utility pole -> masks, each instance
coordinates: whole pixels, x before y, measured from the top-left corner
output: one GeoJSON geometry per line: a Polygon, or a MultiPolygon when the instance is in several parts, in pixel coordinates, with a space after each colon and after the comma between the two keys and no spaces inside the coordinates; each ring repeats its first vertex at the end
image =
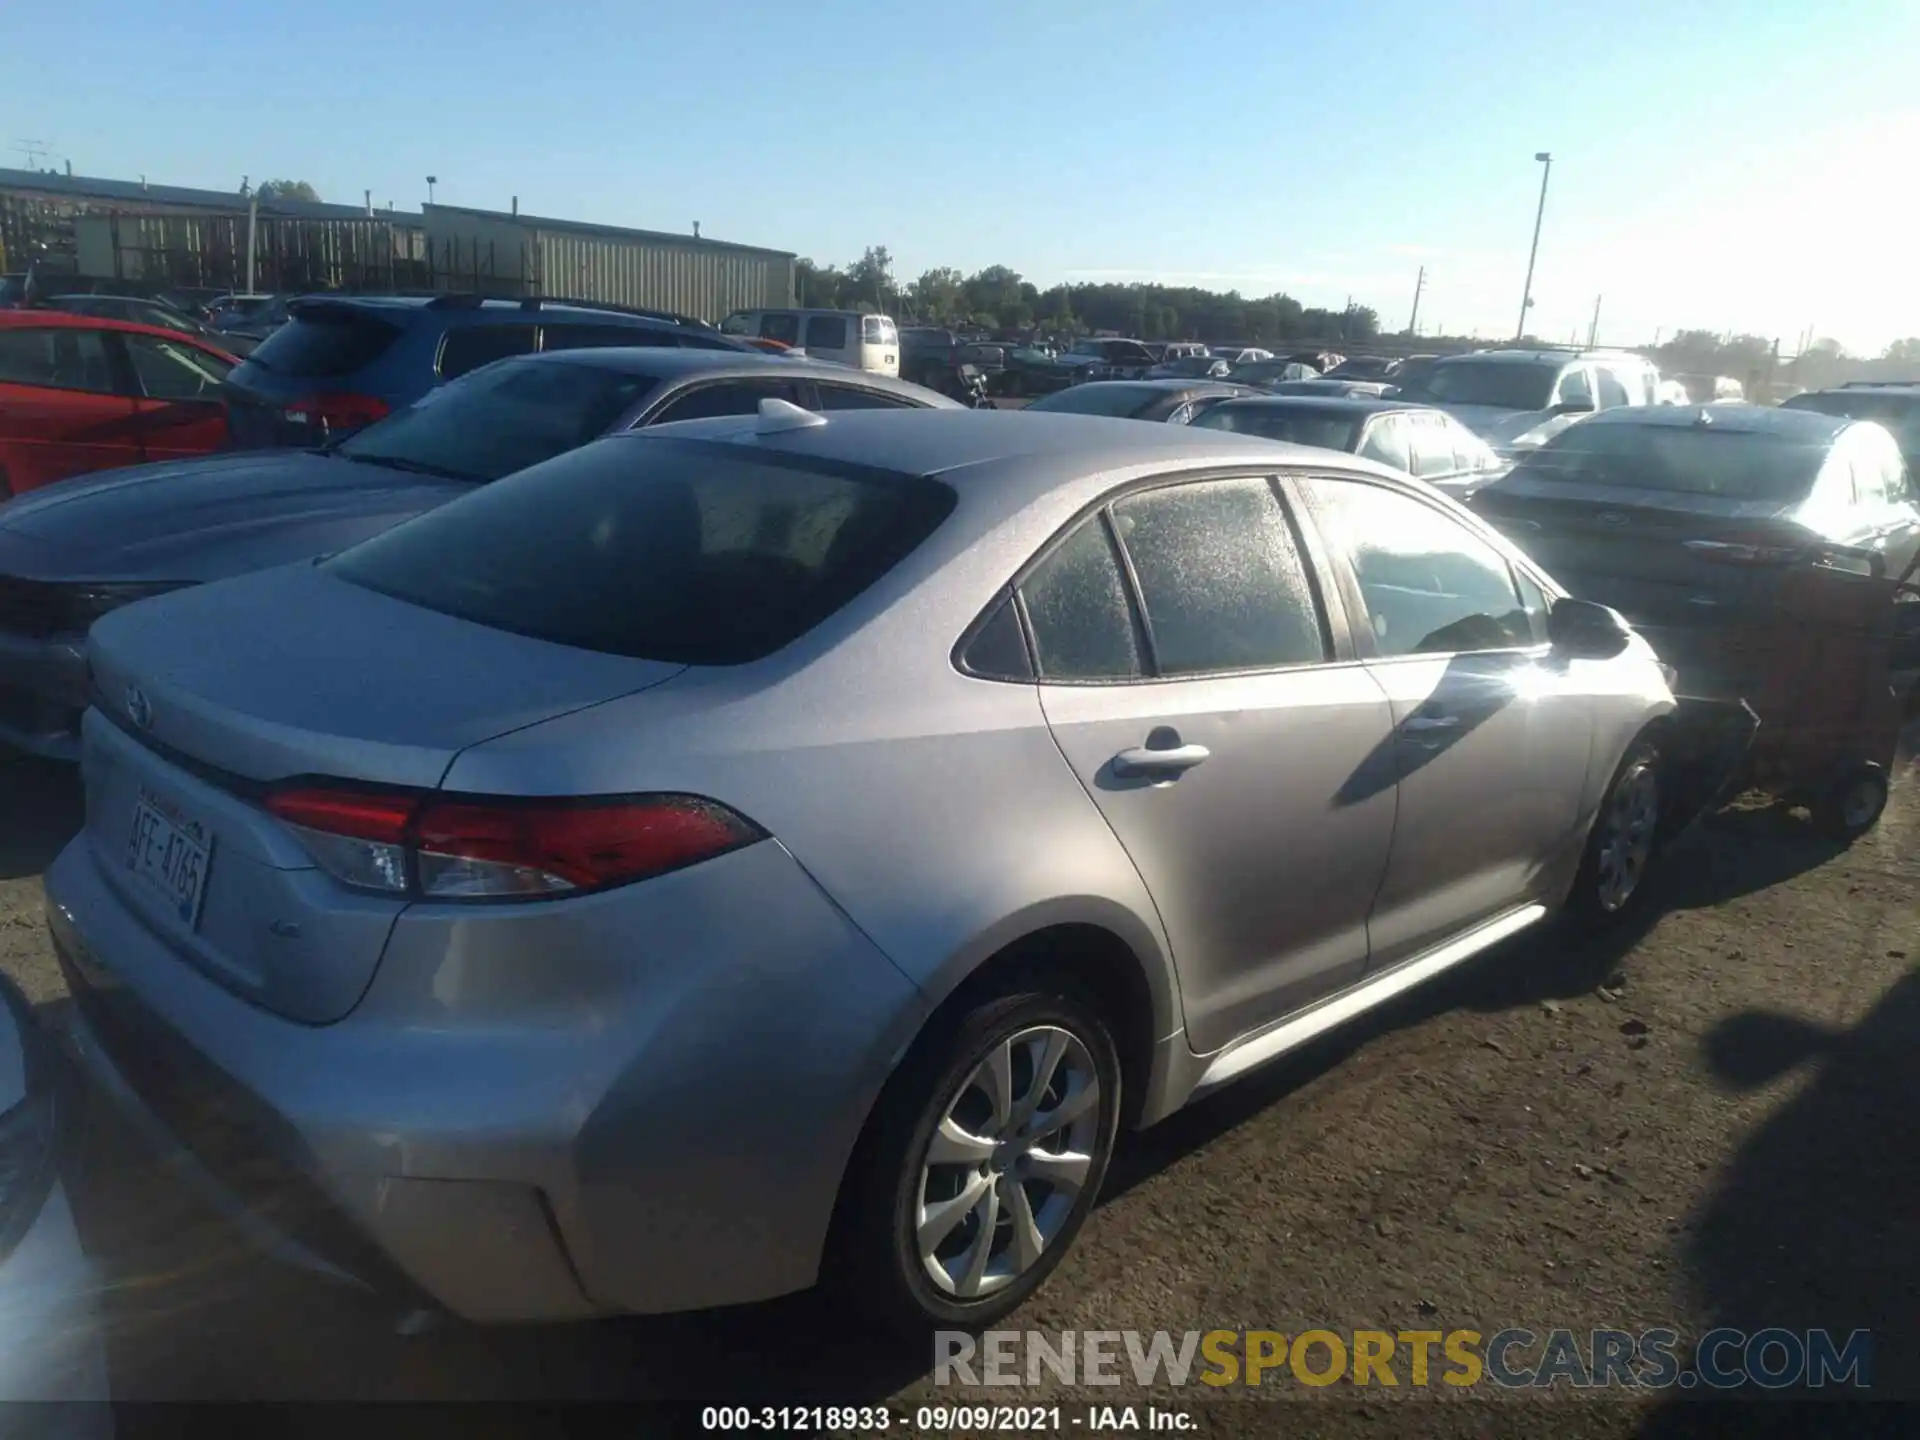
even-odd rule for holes
{"type": "Polygon", "coordinates": [[[1424,266],[1421,266],[1418,273],[1415,291],[1407,333],[1410,337],[1418,335],[1418,329],[1417,325],[1420,303],[1424,286],[1424,266]]]}
{"type": "Polygon", "coordinates": [[[1593,349],[1596,345],[1598,324],[1601,308],[1602,297],[1596,297],[1592,321],[1590,326],[1587,344],[1587,349],[1593,349]]]}
{"type": "Polygon", "coordinates": [[[256,193],[249,196],[249,203],[247,228],[246,265],[246,294],[251,295],[257,293],[255,287],[256,275],[258,198],[256,193]]]}
{"type": "Polygon", "coordinates": [[[425,178],[429,193],[428,200],[428,205],[434,203],[434,188],[437,183],[437,177],[430,175],[425,178]]]}
{"type": "Polygon", "coordinates": [[[1534,273],[1540,236],[1544,217],[1544,209],[1551,169],[1552,158],[1549,152],[1538,152],[1534,159],[1543,165],[1541,186],[1521,308],[1515,339],[1523,337],[1526,330],[1527,312],[1531,305],[1531,285],[1534,273]]]}
{"type": "Polygon", "coordinates": [[[39,140],[24,138],[16,140],[15,148],[20,150],[25,160],[25,168],[38,171],[41,162],[45,160],[49,152],[47,144],[39,140]]]}

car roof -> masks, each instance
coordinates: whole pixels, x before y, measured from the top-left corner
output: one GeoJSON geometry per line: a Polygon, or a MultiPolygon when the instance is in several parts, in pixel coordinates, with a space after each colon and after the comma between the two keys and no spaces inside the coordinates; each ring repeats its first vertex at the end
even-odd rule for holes
{"type": "Polygon", "coordinates": [[[1804,409],[1724,403],[1705,406],[1650,405],[1613,407],[1582,419],[1577,429],[1595,425],[1679,429],[1698,427],[1740,433],[1765,434],[1812,443],[1828,441],[1850,426],[1866,422],[1804,409]]]}
{"type": "Polygon", "coordinates": [[[1247,409],[1252,408],[1303,409],[1360,415],[1389,411],[1430,411],[1445,414],[1432,407],[1382,397],[1326,393],[1322,394],[1259,395],[1225,401],[1219,408],[1247,409]]]}
{"type": "Polygon", "coordinates": [[[1643,357],[1629,352],[1595,350],[1542,350],[1523,347],[1510,347],[1435,357],[1443,364],[1478,363],[1495,363],[1506,364],[1527,363],[1556,366],[1573,362],[1602,360],[1615,363],[1629,361],[1644,365],[1652,364],[1643,357]]]}
{"type": "MultiPolygon", "coordinates": [[[[832,380],[867,388],[924,397],[938,393],[895,378],[830,362],[748,349],[738,350],[649,346],[600,346],[569,348],[515,357],[518,364],[573,364],[665,379],[698,374],[801,376],[832,380]]],[[[941,401],[956,404],[943,395],[941,401]]]]}
{"type": "MultiPolygon", "coordinates": [[[[697,438],[751,446],[904,474],[948,477],[969,489],[986,483],[1018,493],[1008,497],[1023,503],[1065,481],[1158,462],[1181,465],[1292,464],[1325,466],[1330,463],[1326,450],[1226,432],[1148,423],[1126,418],[958,407],[926,412],[863,410],[835,412],[825,422],[761,435],[752,417],[730,417],[657,426],[613,438],[621,443],[642,436],[697,438]]],[[[1344,467],[1394,477],[1389,469],[1349,458],[1344,467]]]]}
{"type": "Polygon", "coordinates": [[[206,349],[220,348],[179,331],[116,318],[45,309],[23,309],[19,310],[0,310],[0,327],[77,329],[149,335],[206,349]]]}

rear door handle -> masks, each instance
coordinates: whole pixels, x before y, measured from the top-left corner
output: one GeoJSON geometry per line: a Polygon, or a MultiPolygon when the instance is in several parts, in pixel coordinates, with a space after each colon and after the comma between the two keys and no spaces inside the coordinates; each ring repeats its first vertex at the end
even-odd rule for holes
{"type": "Polygon", "coordinates": [[[1178,775],[1202,763],[1211,756],[1208,748],[1198,744],[1184,744],[1176,747],[1161,749],[1138,747],[1125,750],[1113,757],[1112,765],[1116,775],[1122,777],[1149,775],[1178,775]]]}

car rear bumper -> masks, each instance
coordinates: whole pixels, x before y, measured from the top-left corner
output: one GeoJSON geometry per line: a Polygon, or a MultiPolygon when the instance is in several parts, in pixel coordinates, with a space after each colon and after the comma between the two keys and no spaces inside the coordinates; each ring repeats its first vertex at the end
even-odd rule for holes
{"type": "Polygon", "coordinates": [[[117,897],[84,833],[46,874],[49,924],[76,1006],[71,1045],[98,1090],[259,1246],[286,1261],[385,1291],[412,1291],[471,1321],[530,1321],[692,1309],[767,1299],[814,1283],[843,1168],[886,1073],[925,1013],[918,992],[839,912],[774,841],[645,884],[575,901],[499,908],[484,917],[423,905],[399,922],[375,980],[355,1012],[334,1025],[308,1026],[262,1011],[189,967],[117,897]]]}
{"type": "Polygon", "coordinates": [[[40,638],[0,632],[0,742],[52,759],[73,762],[79,758],[79,724],[87,704],[87,667],[83,636],[40,638]]]}

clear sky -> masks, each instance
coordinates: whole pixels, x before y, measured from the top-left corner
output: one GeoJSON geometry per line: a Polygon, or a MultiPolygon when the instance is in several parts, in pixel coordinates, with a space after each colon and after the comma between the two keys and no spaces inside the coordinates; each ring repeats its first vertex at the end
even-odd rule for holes
{"type": "Polygon", "coordinates": [[[1124,0],[941,4],[925,0],[548,0],[332,0],[301,7],[247,0],[14,2],[0,37],[0,163],[22,164],[15,138],[38,139],[78,173],[224,188],[273,176],[308,180],[329,200],[417,206],[433,173],[440,201],[619,224],[703,233],[846,264],[871,243],[889,246],[903,282],[929,266],[1008,264],[1035,282],[1140,278],[1375,307],[1389,329],[1406,325],[1418,266],[1430,268],[1421,327],[1510,335],[1518,310],[1540,176],[1535,151],[1554,153],[1532,328],[1549,339],[1583,335],[1600,295],[1602,341],[1640,342],[1682,326],[1757,331],[1792,347],[1807,327],[1863,351],[1920,331],[1920,99],[1914,89],[1920,6],[1912,0],[1543,3],[1539,0],[1241,0],[1212,6],[1124,0]]]}

